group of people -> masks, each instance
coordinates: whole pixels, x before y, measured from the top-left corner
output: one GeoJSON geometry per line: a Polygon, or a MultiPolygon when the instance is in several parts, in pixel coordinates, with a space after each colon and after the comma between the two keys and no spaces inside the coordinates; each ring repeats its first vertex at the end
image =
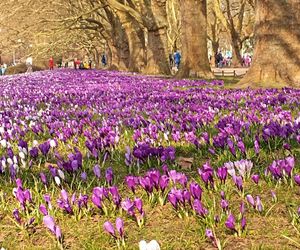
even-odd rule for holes
{"type": "MultiPolygon", "coordinates": [[[[93,63],[92,59],[88,58],[84,60],[81,60],[77,58],[73,59],[75,60],[67,60],[65,61],[61,60],[57,63],[57,67],[60,68],[74,68],[75,70],[79,69],[83,70],[84,69],[92,69],[93,67],[93,63]]],[[[54,69],[55,63],[53,57],[51,57],[48,64],[49,70],[53,70],[54,69]]],[[[103,52],[103,55],[101,57],[101,62],[103,67],[106,67],[107,65],[107,58],[105,54],[103,52]]]]}
{"type": "MultiPolygon", "coordinates": [[[[215,56],[215,63],[216,67],[220,68],[225,67],[230,67],[232,63],[232,56],[228,56],[228,55],[224,57],[221,51],[219,51],[215,56]]],[[[242,62],[241,63],[243,67],[250,67],[252,62],[252,58],[249,54],[245,54],[242,58],[242,62]]]]}
{"type": "Polygon", "coordinates": [[[232,63],[232,57],[228,55],[227,56],[223,56],[223,55],[221,51],[219,51],[215,56],[215,66],[219,68],[226,67],[230,67],[232,63]]]}
{"type": "Polygon", "coordinates": [[[252,57],[249,55],[247,54],[243,56],[242,61],[242,66],[245,67],[250,67],[252,62],[252,57]]]}

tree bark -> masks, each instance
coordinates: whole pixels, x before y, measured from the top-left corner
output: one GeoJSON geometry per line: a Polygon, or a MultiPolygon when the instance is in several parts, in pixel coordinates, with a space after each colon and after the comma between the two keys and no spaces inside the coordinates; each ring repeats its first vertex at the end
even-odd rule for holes
{"type": "Polygon", "coordinates": [[[127,13],[120,11],[119,10],[118,15],[123,26],[128,39],[129,51],[129,63],[128,70],[134,72],[140,72],[144,69],[145,65],[145,40],[143,31],[132,17],[130,17],[127,13]]]}
{"type": "Polygon", "coordinates": [[[241,67],[242,65],[242,58],[241,54],[242,44],[239,42],[239,38],[234,36],[235,35],[231,35],[232,53],[232,66],[235,67],[241,67]]]}
{"type": "Polygon", "coordinates": [[[110,49],[110,54],[108,57],[109,64],[109,68],[112,70],[116,70],[127,71],[129,66],[129,52],[128,47],[126,43],[124,43],[124,37],[116,35],[114,38],[108,41],[109,51],[110,49]]]}
{"type": "Polygon", "coordinates": [[[207,39],[207,15],[206,0],[180,0],[180,11],[182,23],[181,31],[182,51],[182,62],[179,70],[177,74],[178,78],[192,77],[213,78],[213,75],[211,71],[208,58],[207,39]]]}
{"type": "Polygon", "coordinates": [[[267,87],[274,87],[293,86],[300,87],[300,4],[299,0],[259,0],[256,4],[256,18],[255,37],[256,41],[253,62],[247,74],[240,82],[240,86],[267,87]]]}
{"type": "Polygon", "coordinates": [[[146,0],[144,6],[146,11],[144,21],[145,19],[145,25],[147,29],[148,34],[147,45],[147,66],[144,73],[151,74],[161,74],[165,75],[170,74],[169,62],[168,55],[169,55],[168,50],[167,25],[167,19],[166,0],[154,0],[150,1],[146,0]]]}

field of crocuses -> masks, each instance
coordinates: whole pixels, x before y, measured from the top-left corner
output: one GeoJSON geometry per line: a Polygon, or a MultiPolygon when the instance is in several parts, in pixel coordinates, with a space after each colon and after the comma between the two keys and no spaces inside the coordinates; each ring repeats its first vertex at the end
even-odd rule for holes
{"type": "Polygon", "coordinates": [[[175,80],[105,71],[86,71],[56,70],[23,75],[7,76],[0,78],[0,247],[8,249],[127,249],[202,249],[300,249],[300,90],[294,89],[239,90],[227,88],[222,81],[175,80]]]}

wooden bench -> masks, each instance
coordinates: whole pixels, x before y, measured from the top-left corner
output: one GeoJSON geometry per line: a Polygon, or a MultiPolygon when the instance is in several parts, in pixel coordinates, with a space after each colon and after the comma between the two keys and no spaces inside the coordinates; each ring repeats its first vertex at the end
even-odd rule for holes
{"type": "Polygon", "coordinates": [[[235,77],[243,75],[247,73],[247,71],[244,73],[238,75],[236,72],[236,70],[230,71],[226,71],[223,70],[219,71],[213,71],[214,75],[216,76],[220,76],[224,77],[227,76],[231,76],[235,77]]]}

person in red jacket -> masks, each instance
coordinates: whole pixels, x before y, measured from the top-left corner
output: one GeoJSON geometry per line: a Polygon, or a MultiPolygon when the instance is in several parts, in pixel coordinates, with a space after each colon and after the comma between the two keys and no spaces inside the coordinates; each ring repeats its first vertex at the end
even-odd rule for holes
{"type": "Polygon", "coordinates": [[[54,61],[52,57],[49,59],[49,69],[52,70],[54,69],[54,61]]]}

